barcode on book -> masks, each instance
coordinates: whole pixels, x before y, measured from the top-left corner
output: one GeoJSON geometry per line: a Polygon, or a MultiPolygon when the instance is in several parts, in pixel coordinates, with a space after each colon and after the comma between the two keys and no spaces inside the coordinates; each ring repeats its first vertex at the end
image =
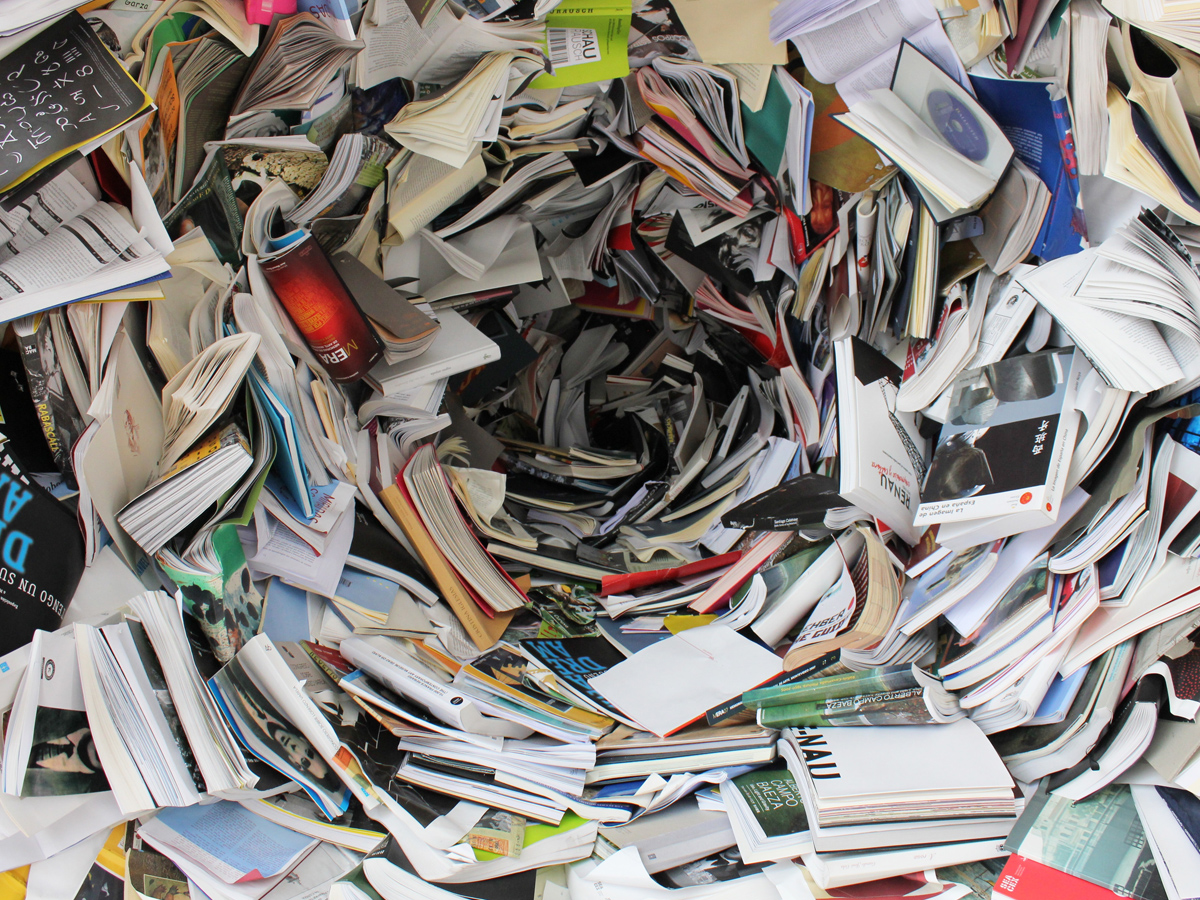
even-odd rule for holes
{"type": "Polygon", "coordinates": [[[591,28],[552,28],[547,28],[547,37],[550,60],[555,69],[570,66],[601,61],[601,57],[596,30],[591,28]]]}

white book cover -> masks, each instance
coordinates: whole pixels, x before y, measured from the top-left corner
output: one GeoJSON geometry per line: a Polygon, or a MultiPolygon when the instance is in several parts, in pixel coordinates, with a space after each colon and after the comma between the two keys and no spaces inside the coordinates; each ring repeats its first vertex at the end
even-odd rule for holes
{"type": "Polygon", "coordinates": [[[917,430],[914,414],[896,411],[896,399],[902,375],[901,369],[868,344],[852,336],[834,344],[839,410],[840,494],[849,502],[885,523],[910,545],[915,544],[924,528],[914,526],[914,517],[921,501],[920,486],[925,474],[926,443],[917,430]]]}
{"type": "Polygon", "coordinates": [[[806,777],[821,804],[868,803],[875,799],[910,802],[919,797],[942,798],[960,796],[1002,797],[1010,794],[1014,785],[1007,769],[983,732],[971,720],[963,719],[951,724],[828,728],[795,728],[785,731],[785,737],[805,763],[806,777]]]}
{"type": "Polygon", "coordinates": [[[370,372],[367,380],[376,382],[383,393],[389,395],[461,373],[499,359],[500,353],[498,345],[472,325],[459,313],[448,309],[437,312],[441,329],[425,352],[393,364],[380,362],[370,372]]]}
{"type": "Polygon", "coordinates": [[[957,522],[1039,510],[1048,524],[1057,520],[1078,424],[1075,396],[1080,382],[1090,367],[1083,355],[1068,347],[1015,357],[960,373],[953,386],[950,412],[938,438],[915,520],[919,527],[937,522],[957,522]]]}

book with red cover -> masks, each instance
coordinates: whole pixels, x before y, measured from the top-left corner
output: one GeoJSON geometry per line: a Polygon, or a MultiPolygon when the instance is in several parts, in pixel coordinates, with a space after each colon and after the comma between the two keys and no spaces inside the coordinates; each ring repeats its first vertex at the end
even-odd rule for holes
{"type": "Polygon", "coordinates": [[[678,566],[648,571],[616,574],[603,577],[600,596],[630,592],[641,588],[674,580],[679,580],[731,565],[738,561],[743,554],[739,551],[733,551],[704,559],[678,566]]]}
{"type": "Polygon", "coordinates": [[[1015,900],[1046,900],[1050,898],[1069,898],[1073,900],[1118,900],[1121,896],[1113,891],[1014,853],[1008,860],[1002,872],[995,882],[993,897],[1015,900]]]}

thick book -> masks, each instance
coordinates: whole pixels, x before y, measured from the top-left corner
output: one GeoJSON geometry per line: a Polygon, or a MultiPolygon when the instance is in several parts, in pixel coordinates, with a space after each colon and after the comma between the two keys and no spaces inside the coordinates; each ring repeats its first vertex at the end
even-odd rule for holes
{"type": "Polygon", "coordinates": [[[1074,405],[1078,387],[1089,366],[1083,356],[1072,347],[1014,357],[960,373],[951,389],[951,405],[921,491],[921,500],[915,519],[917,525],[962,521],[1038,511],[1047,525],[1057,519],[1080,416],[1074,405]]]}
{"type": "Polygon", "coordinates": [[[840,495],[887,525],[909,544],[915,544],[924,529],[914,524],[926,467],[925,441],[917,430],[914,414],[897,411],[895,404],[903,371],[866,342],[853,337],[834,343],[835,368],[837,377],[840,495]]]}
{"type": "Polygon", "coordinates": [[[984,815],[1013,815],[1017,808],[1012,778],[985,735],[974,723],[964,719],[949,725],[923,725],[851,728],[794,728],[783,731],[783,739],[790,752],[784,754],[803,793],[808,814],[823,826],[984,815]],[[889,765],[879,765],[885,755],[889,765]]]}
{"type": "Polygon", "coordinates": [[[406,494],[396,483],[380,491],[380,498],[406,536],[454,613],[480,651],[492,647],[503,633],[515,612],[490,614],[474,597],[472,591],[451,566],[434,541],[406,494]]]}
{"type": "Polygon", "coordinates": [[[118,512],[117,520],[130,536],[149,554],[156,553],[189,524],[236,486],[255,461],[249,441],[238,424],[230,423],[222,427],[213,429],[153,483],[118,512]]]}
{"type": "Polygon", "coordinates": [[[786,767],[777,764],[736,776],[721,786],[721,796],[732,825],[743,861],[747,863],[758,863],[793,857],[813,849],[809,825],[802,797],[794,778],[786,767]]]}
{"type": "Polygon", "coordinates": [[[392,395],[473,369],[499,359],[500,353],[497,344],[472,325],[460,314],[452,310],[442,310],[439,314],[440,330],[428,348],[420,355],[395,363],[379,362],[372,369],[365,379],[383,394],[392,395]]]}

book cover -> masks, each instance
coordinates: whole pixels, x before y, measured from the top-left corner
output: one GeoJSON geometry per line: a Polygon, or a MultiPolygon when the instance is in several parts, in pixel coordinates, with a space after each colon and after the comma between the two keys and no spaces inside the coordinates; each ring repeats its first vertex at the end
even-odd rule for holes
{"type": "Polygon", "coordinates": [[[4,626],[0,631],[0,657],[27,644],[39,629],[53,631],[59,627],[84,572],[84,545],[74,512],[33,480],[12,455],[0,449],[0,620],[4,626]]]}
{"type": "Polygon", "coordinates": [[[1055,520],[1079,418],[1072,404],[1079,368],[1073,363],[1074,347],[1009,358],[993,364],[959,373],[951,389],[951,405],[923,485],[915,521],[919,525],[947,521],[963,521],[1039,509],[1044,511],[1048,522],[1055,520]]]}
{"type": "MultiPolygon", "coordinates": [[[[20,704],[33,703],[32,734],[28,755],[23,758],[11,757],[6,751],[6,763],[17,762],[21,769],[6,775],[6,782],[12,779],[20,788],[9,792],[25,797],[46,797],[104,792],[110,789],[86,712],[74,638],[68,635],[40,632],[25,638],[35,640],[30,655],[37,663],[27,668],[20,704]]],[[[16,719],[27,713],[19,707],[13,714],[16,719]]]]}
{"type": "Polygon", "coordinates": [[[1165,896],[1160,875],[1128,785],[1111,785],[1081,801],[1075,802],[1053,795],[1036,795],[1042,802],[1031,802],[1010,837],[1008,847],[1021,857],[1078,878],[1117,894],[1142,900],[1163,900],[1165,896]]]}
{"type": "Polygon", "coordinates": [[[1052,98],[1054,86],[1040,81],[1012,80],[970,76],[978,99],[1012,143],[1016,156],[1032,169],[1051,192],[1051,205],[1032,249],[1033,253],[1047,261],[1078,252],[1087,246],[1087,232],[1083,209],[1079,200],[1079,177],[1070,115],[1066,98],[1052,98]]]}
{"type": "Polygon", "coordinates": [[[6,191],[58,159],[125,124],[152,104],[147,96],[80,15],[72,11],[0,59],[0,77],[9,85],[21,84],[21,95],[31,95],[36,102],[18,103],[13,95],[0,112],[0,134],[29,136],[22,144],[22,152],[7,152],[0,166],[0,191],[6,191]],[[39,118],[54,109],[56,116],[43,126],[39,118]],[[27,72],[45,72],[40,78],[27,79],[27,72]],[[57,78],[47,77],[60,70],[64,73],[57,78]],[[63,77],[73,71],[74,77],[63,77]]]}
{"type": "Polygon", "coordinates": [[[535,638],[522,641],[522,648],[526,650],[556,678],[601,708],[612,713],[616,712],[604,697],[590,685],[590,679],[623,661],[626,657],[603,637],[577,637],[573,638],[535,638]]]}
{"type": "Polygon", "coordinates": [[[995,883],[992,896],[998,900],[1041,900],[1048,897],[1069,897],[1073,900],[1114,900],[1123,896],[1109,889],[1096,885],[1057,869],[1013,853],[995,883]]]}
{"type": "Polygon", "coordinates": [[[732,786],[742,796],[763,833],[768,838],[792,835],[807,831],[809,826],[802,798],[794,778],[786,767],[781,768],[767,767],[735,777],[731,782],[732,786]]]}
{"type": "Polygon", "coordinates": [[[311,234],[294,232],[276,242],[284,248],[259,258],[262,273],[312,352],[335,382],[344,383],[360,380],[383,355],[382,345],[325,252],[311,234]]]}
{"type": "Polygon", "coordinates": [[[26,376],[26,382],[45,441],[60,472],[73,483],[74,477],[70,450],[84,429],[84,422],[68,388],[63,370],[58,361],[49,314],[39,314],[13,321],[12,330],[16,338],[26,376]]]}
{"type": "Polygon", "coordinates": [[[913,414],[897,411],[895,405],[902,374],[901,369],[868,344],[856,338],[847,338],[834,344],[839,410],[838,422],[839,444],[841,451],[839,493],[848,501],[884,522],[910,544],[916,543],[923,528],[914,525],[914,517],[921,501],[920,486],[925,474],[925,442],[918,432],[913,414]]]}
{"type": "Polygon", "coordinates": [[[816,796],[825,801],[853,803],[862,798],[930,796],[943,797],[977,793],[997,793],[1012,789],[1012,778],[981,729],[967,719],[950,724],[855,728],[793,728],[783,734],[802,759],[816,796]],[[879,759],[887,757],[889,764],[881,767],[879,759]]]}
{"type": "Polygon", "coordinates": [[[566,0],[550,12],[546,20],[546,47],[553,72],[539,76],[531,83],[534,88],[562,88],[594,81],[623,77],[629,73],[628,48],[631,14],[631,0],[603,0],[599,2],[566,0]]]}

